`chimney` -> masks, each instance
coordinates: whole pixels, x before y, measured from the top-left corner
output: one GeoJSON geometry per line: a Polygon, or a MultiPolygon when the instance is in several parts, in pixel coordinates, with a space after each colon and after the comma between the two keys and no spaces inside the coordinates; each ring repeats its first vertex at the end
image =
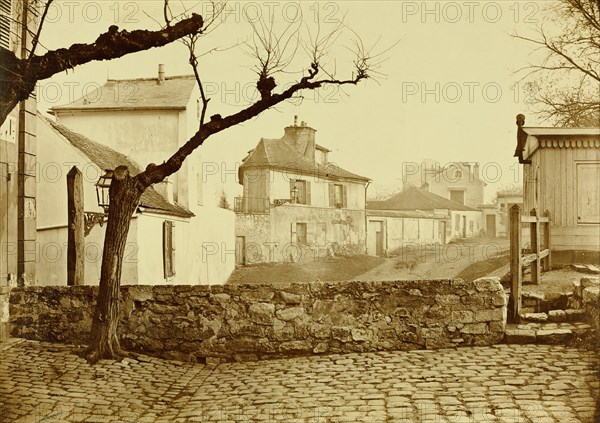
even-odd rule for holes
{"type": "MultiPolygon", "coordinates": [[[[311,161],[315,161],[315,134],[316,130],[305,125],[307,124],[302,120],[300,126],[289,126],[285,128],[285,133],[282,141],[285,142],[299,153],[311,161]]],[[[295,116],[295,124],[297,121],[297,116],[295,116]]]]}
{"type": "Polygon", "coordinates": [[[298,116],[296,115],[294,115],[294,122],[293,126],[296,127],[298,122],[298,116]]]}
{"type": "Polygon", "coordinates": [[[479,176],[480,166],[478,162],[476,162],[473,167],[473,172],[475,177],[479,178],[479,176]]]}
{"type": "Polygon", "coordinates": [[[164,198],[170,203],[173,204],[175,203],[174,198],[174,194],[173,183],[166,178],[159,183],[154,184],[154,189],[164,198]]]}
{"type": "Polygon", "coordinates": [[[164,84],[165,80],[165,73],[164,64],[159,64],[158,67],[158,75],[157,84],[160,85],[164,84]]]}

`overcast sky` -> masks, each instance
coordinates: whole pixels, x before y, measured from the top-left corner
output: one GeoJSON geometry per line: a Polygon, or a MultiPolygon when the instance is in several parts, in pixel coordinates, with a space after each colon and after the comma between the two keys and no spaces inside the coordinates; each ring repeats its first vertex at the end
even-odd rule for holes
{"type": "MultiPolygon", "coordinates": [[[[536,59],[532,45],[510,37],[513,33],[529,34],[543,21],[545,2],[523,1],[356,1],[326,2],[302,2],[301,36],[331,31],[341,19],[369,46],[377,42],[375,52],[394,46],[383,57],[389,58],[380,69],[386,76],[341,91],[331,89],[320,94],[306,93],[302,102],[289,102],[267,112],[255,119],[212,138],[206,147],[214,158],[216,152],[231,169],[261,137],[274,138],[282,136],[284,126],[291,125],[294,114],[317,130],[317,142],[331,149],[331,161],[353,172],[370,177],[374,181],[371,190],[400,186],[403,163],[419,163],[425,158],[439,160],[442,164],[453,161],[480,162],[487,183],[486,200],[493,199],[497,187],[518,183],[516,160],[512,157],[516,138],[515,114],[526,113],[528,125],[549,125],[537,121],[532,112],[536,106],[528,101],[515,71],[536,59]]],[[[265,2],[230,2],[222,23],[202,41],[198,52],[234,47],[202,57],[200,70],[212,97],[208,115],[219,113],[225,115],[249,104],[254,98],[254,61],[239,45],[251,39],[252,29],[248,22],[259,15],[268,20],[271,15],[279,31],[295,19],[299,3],[265,2]]],[[[57,2],[49,14],[42,38],[43,46],[52,49],[69,45],[74,42],[91,42],[111,24],[128,29],[159,27],[150,17],[162,20],[161,0],[145,1],[57,2]]],[[[155,77],[159,63],[165,63],[167,76],[191,73],[185,48],[177,43],[169,46],[127,56],[121,59],[85,65],[41,83],[38,89],[39,109],[44,111],[53,106],[67,103],[108,79],[155,77]]],[[[328,64],[335,67],[340,78],[351,75],[348,50],[353,33],[347,32],[330,53],[328,64]]],[[[298,71],[310,63],[301,48],[290,70],[297,73],[275,75],[280,84],[300,78],[298,71]]],[[[203,2],[193,10],[206,16],[210,10],[203,2]]],[[[227,186],[235,185],[234,176],[228,175],[227,186]]]]}

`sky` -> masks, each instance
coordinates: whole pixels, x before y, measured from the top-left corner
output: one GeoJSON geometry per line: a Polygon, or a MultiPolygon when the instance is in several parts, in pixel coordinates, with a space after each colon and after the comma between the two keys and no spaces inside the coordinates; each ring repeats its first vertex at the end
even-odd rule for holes
{"type": "MultiPolygon", "coordinates": [[[[530,35],[544,20],[545,8],[551,1],[352,1],[274,2],[229,1],[225,12],[199,44],[200,71],[211,98],[208,116],[218,113],[224,116],[250,104],[257,94],[254,89],[256,60],[248,53],[247,43],[252,41],[252,24],[260,17],[267,22],[273,21],[275,31],[298,29],[300,45],[287,72],[274,75],[280,87],[299,78],[310,62],[302,46],[309,37],[331,33],[342,21],[346,28],[322,62],[340,78],[352,77],[352,41],[357,36],[383,60],[374,79],[342,89],[330,88],[319,93],[306,92],[303,99],[286,102],[250,121],[212,137],[203,147],[230,171],[260,139],[282,137],[284,127],[292,124],[294,114],[317,131],[316,142],[332,150],[330,160],[343,168],[372,179],[370,195],[401,189],[403,168],[427,159],[437,160],[442,165],[453,161],[479,162],[486,188],[485,202],[492,201],[498,188],[520,183],[519,167],[513,155],[516,139],[515,115],[525,113],[527,126],[549,126],[549,122],[539,122],[534,115],[536,104],[528,99],[518,70],[540,58],[531,44],[514,38],[513,34],[530,35]]],[[[65,47],[75,42],[92,42],[112,24],[128,30],[141,28],[158,29],[162,16],[162,1],[105,1],[93,2],[57,1],[49,12],[41,39],[43,50],[65,47]]],[[[179,42],[168,46],[105,62],[89,63],[41,82],[38,87],[38,107],[40,111],[75,100],[107,79],[155,77],[159,63],[165,64],[167,76],[191,73],[186,50],[179,42]]],[[[172,2],[175,14],[184,7],[208,17],[212,9],[208,2],[172,2]]],[[[225,190],[235,196],[240,191],[233,172],[224,176],[225,190]]]]}

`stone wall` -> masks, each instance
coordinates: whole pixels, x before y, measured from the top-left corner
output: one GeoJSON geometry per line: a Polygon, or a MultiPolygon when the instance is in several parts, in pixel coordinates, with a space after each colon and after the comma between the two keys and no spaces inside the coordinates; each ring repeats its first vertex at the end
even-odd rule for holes
{"type": "Polygon", "coordinates": [[[598,277],[583,277],[573,283],[573,295],[569,301],[569,305],[577,309],[584,310],[593,324],[597,334],[600,334],[600,282],[598,277]]]}
{"type": "MultiPolygon", "coordinates": [[[[506,299],[498,278],[484,278],[471,282],[452,280],[369,282],[319,282],[276,285],[174,286],[122,286],[120,334],[124,348],[157,356],[182,360],[249,360],[297,355],[388,350],[432,349],[465,345],[489,345],[503,341],[506,316],[506,299]]],[[[30,287],[13,289],[10,296],[10,319],[13,337],[80,344],[87,343],[97,287],[78,286],[74,287],[30,287]]]]}

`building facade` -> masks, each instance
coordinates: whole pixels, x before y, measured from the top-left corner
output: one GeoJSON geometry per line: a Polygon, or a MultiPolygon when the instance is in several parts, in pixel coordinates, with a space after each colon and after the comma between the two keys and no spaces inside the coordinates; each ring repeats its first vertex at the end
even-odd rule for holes
{"type": "Polygon", "coordinates": [[[284,136],[279,139],[261,139],[257,145],[244,159],[239,169],[239,181],[243,188],[243,195],[235,199],[236,225],[236,255],[238,264],[265,262],[299,261],[334,253],[364,253],[366,248],[366,227],[365,214],[366,188],[370,179],[344,170],[329,161],[330,150],[315,143],[315,129],[309,127],[302,121],[299,125],[296,117],[294,124],[285,128],[284,136]]]}
{"type": "Polygon", "coordinates": [[[372,255],[383,255],[392,254],[409,245],[446,244],[452,240],[480,236],[482,228],[482,212],[425,190],[414,187],[410,187],[384,201],[368,201],[367,206],[368,234],[368,253],[372,255]]]}
{"type": "MultiPolygon", "coordinates": [[[[126,80],[111,80],[86,96],[66,105],[55,107],[51,110],[60,124],[103,144],[127,156],[145,168],[149,163],[162,163],[195,134],[199,126],[200,112],[199,91],[194,76],[166,76],[164,66],[159,64],[158,77],[126,80]]],[[[187,248],[193,252],[195,259],[188,264],[200,278],[193,277],[189,283],[221,284],[226,282],[235,266],[235,220],[233,211],[219,207],[219,195],[222,190],[219,178],[208,178],[205,171],[207,167],[219,162],[217,157],[206,156],[205,149],[201,147],[187,158],[178,172],[170,176],[161,189],[168,191],[173,203],[194,213],[187,228],[196,238],[187,248]]]]}
{"type": "MultiPolygon", "coordinates": [[[[11,285],[31,285],[35,280],[37,253],[36,236],[36,122],[35,116],[37,111],[35,93],[26,100],[19,103],[2,124],[0,130],[0,286],[11,285]]],[[[4,0],[0,4],[0,48],[11,50],[19,59],[28,57],[32,31],[36,24],[36,16],[26,3],[4,0]]]]}
{"type": "Polygon", "coordinates": [[[435,194],[472,208],[476,208],[484,203],[484,188],[487,184],[480,178],[480,165],[476,162],[452,162],[444,164],[434,161],[427,160],[420,164],[413,164],[413,166],[406,164],[403,170],[403,180],[405,188],[412,187],[423,188],[435,194]]]}

